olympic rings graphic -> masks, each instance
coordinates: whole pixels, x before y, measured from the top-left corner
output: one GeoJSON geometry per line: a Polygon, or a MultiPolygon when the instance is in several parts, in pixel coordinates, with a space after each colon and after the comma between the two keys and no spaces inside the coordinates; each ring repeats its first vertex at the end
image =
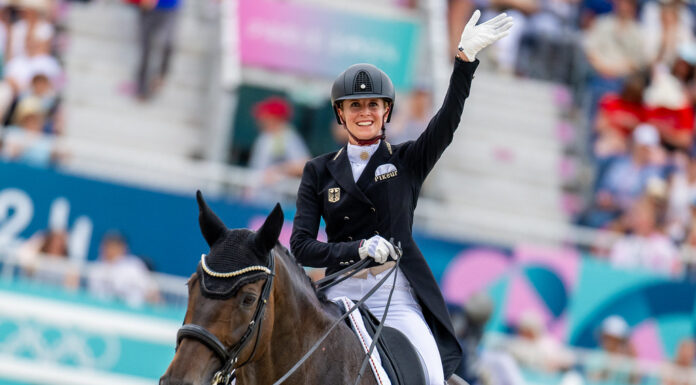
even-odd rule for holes
{"type": "Polygon", "coordinates": [[[34,320],[16,320],[0,319],[0,352],[14,356],[23,357],[30,357],[38,361],[45,361],[60,364],[68,364],[91,368],[110,369],[118,362],[121,352],[121,346],[118,337],[114,335],[98,334],[89,334],[84,331],[73,328],[64,328],[42,324],[34,320]]]}

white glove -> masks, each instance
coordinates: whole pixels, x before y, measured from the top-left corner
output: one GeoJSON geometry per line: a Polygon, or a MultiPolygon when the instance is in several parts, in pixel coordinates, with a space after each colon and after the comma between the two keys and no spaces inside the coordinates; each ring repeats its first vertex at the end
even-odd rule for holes
{"type": "Polygon", "coordinates": [[[382,264],[386,262],[388,257],[391,256],[395,261],[398,257],[398,256],[392,244],[380,236],[376,235],[367,240],[363,241],[359,249],[359,254],[361,259],[368,257],[372,257],[376,262],[382,264]]]}
{"type": "Polygon", "coordinates": [[[462,33],[458,48],[464,53],[469,60],[473,61],[478,52],[487,46],[508,35],[513,23],[512,17],[508,17],[505,13],[503,13],[490,20],[479,25],[476,25],[481,15],[480,11],[476,10],[465,27],[462,33]]]}

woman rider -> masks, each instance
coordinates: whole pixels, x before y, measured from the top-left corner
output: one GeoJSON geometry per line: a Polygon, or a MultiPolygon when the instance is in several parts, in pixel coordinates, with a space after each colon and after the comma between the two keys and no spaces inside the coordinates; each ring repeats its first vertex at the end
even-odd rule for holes
{"type": "MultiPolygon", "coordinates": [[[[391,81],[385,73],[370,64],[357,64],[350,67],[337,78],[332,87],[332,101],[337,120],[348,131],[349,143],[338,151],[317,157],[306,163],[297,197],[297,208],[291,240],[292,252],[304,266],[326,267],[329,274],[365,258],[374,259],[368,270],[331,288],[327,294],[330,298],[343,295],[358,299],[381,279],[398,256],[388,238],[402,243],[403,253],[396,279],[396,286],[385,323],[402,331],[417,349],[425,365],[426,377],[431,385],[442,385],[458,366],[462,353],[454,335],[445,303],[435,279],[412,236],[413,215],[422,183],[452,139],[459,122],[478,61],[474,58],[480,50],[506,35],[513,21],[504,14],[476,26],[480,14],[477,10],[463,30],[447,94],[440,109],[417,140],[393,146],[385,140],[385,125],[390,119],[394,104],[395,92],[391,81]],[[322,216],[326,224],[327,242],[321,242],[316,239],[322,216]]],[[[376,317],[381,318],[391,286],[385,284],[365,302],[376,317]]]]}

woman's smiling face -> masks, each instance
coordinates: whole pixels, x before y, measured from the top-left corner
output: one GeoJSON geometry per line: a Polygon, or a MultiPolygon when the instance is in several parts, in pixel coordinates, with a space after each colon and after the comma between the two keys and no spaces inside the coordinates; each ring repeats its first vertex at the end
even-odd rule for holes
{"type": "MultiPolygon", "coordinates": [[[[338,110],[339,115],[347,128],[352,134],[360,140],[368,140],[379,136],[380,132],[386,121],[390,109],[382,98],[371,98],[369,99],[350,99],[342,101],[342,105],[338,110]]],[[[351,144],[357,144],[354,138],[349,138],[351,144]]]]}

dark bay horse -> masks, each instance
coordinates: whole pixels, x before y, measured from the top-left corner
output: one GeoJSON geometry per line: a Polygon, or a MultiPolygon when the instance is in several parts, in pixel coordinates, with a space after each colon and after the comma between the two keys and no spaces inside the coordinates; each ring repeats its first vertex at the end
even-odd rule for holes
{"type": "MultiPolygon", "coordinates": [[[[236,360],[228,362],[236,369],[237,385],[271,385],[290,369],[328,329],[340,314],[337,306],[317,295],[304,271],[286,249],[277,242],[283,223],[283,212],[277,204],[257,233],[244,229],[229,230],[206,204],[199,191],[197,195],[199,207],[199,220],[202,233],[210,247],[210,253],[202,258],[197,270],[188,281],[189,293],[188,305],[184,321],[195,332],[178,336],[178,347],[173,360],[161,379],[159,384],[212,384],[214,375],[227,363],[221,362],[227,358],[220,350],[238,352],[236,360]],[[251,322],[259,312],[262,308],[258,322],[251,322]],[[264,302],[264,287],[269,291],[264,302]],[[248,341],[240,349],[240,340],[248,341]],[[212,338],[203,336],[206,332],[212,334],[212,338]]],[[[327,384],[354,384],[364,355],[357,338],[345,323],[341,323],[320,346],[284,384],[290,385],[327,384]]],[[[369,385],[378,383],[368,369],[359,384],[369,385]]]]}

